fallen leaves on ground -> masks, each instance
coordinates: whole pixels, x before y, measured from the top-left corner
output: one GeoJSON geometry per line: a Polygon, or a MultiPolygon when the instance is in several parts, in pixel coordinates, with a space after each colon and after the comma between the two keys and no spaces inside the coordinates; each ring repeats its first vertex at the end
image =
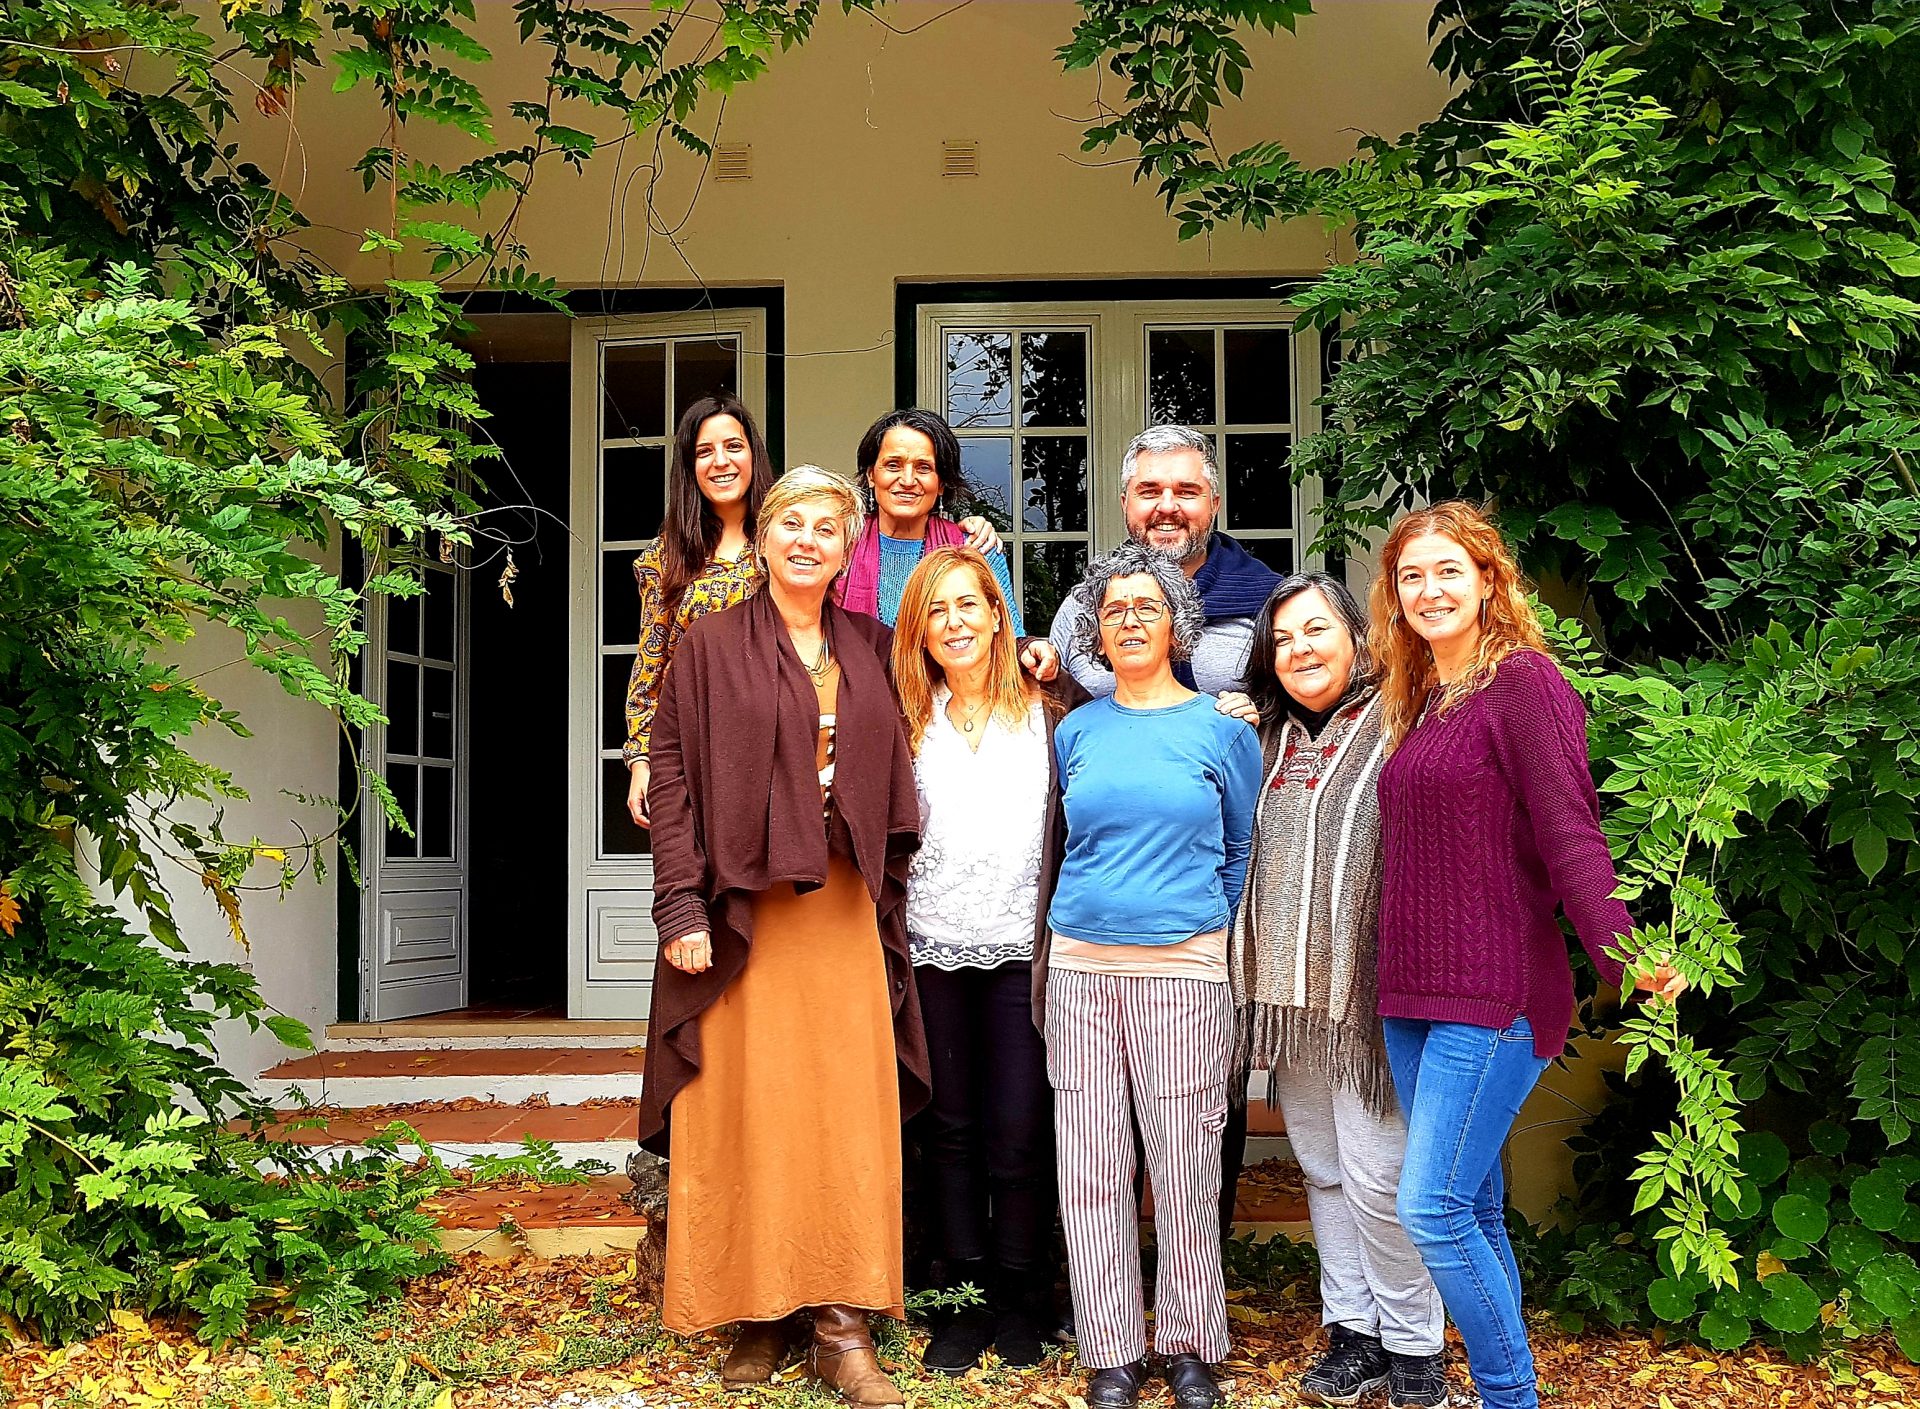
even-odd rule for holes
{"type": "MultiPolygon", "coordinates": [[[[630,1256],[498,1262],[471,1256],[414,1286],[402,1302],[356,1314],[333,1310],[311,1322],[263,1323],[247,1343],[214,1352],[194,1342],[190,1329],[119,1310],[95,1339],[59,1350],[16,1339],[0,1361],[0,1401],[30,1409],[91,1405],[147,1409],[532,1409],[536,1406],[774,1406],[813,1409],[835,1402],[805,1387],[795,1370],[766,1390],[724,1395],[716,1377],[726,1341],[718,1334],[685,1339],[659,1330],[655,1307],[637,1288],[630,1256]]],[[[1594,1333],[1571,1336],[1537,1316],[1532,1331],[1545,1404],[1552,1409],[1900,1409],[1920,1403],[1920,1373],[1883,1340],[1860,1343],[1850,1351],[1852,1383],[1837,1383],[1825,1367],[1792,1364],[1764,1347],[1725,1355],[1633,1335],[1594,1333]]],[[[1321,1349],[1316,1298],[1297,1286],[1279,1294],[1236,1290],[1230,1298],[1235,1351],[1225,1366],[1234,1406],[1295,1406],[1294,1382],[1321,1349]]],[[[1083,1383],[1066,1351],[1028,1372],[990,1364],[956,1380],[928,1375],[917,1364],[924,1333],[883,1338],[883,1349],[912,1406],[926,1409],[995,1406],[1078,1409],[1083,1383]]],[[[1165,1387],[1154,1381],[1142,1404],[1169,1406],[1165,1387]]],[[[1458,1387],[1467,1384],[1457,1340],[1451,1354],[1458,1387]]]]}

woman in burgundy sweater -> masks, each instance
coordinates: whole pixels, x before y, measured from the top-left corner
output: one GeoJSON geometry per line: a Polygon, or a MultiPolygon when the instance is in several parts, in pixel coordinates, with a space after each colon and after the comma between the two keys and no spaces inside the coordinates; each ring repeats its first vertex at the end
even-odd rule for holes
{"type": "MultiPolygon", "coordinates": [[[[1392,754],[1378,779],[1383,873],[1378,945],[1379,999],[1390,1065],[1409,1128],[1397,1210],[1462,1335],[1476,1388],[1487,1409],[1533,1409],[1539,1401],[1522,1315],[1519,1275],[1505,1230],[1501,1151],[1520,1106],[1550,1061],[1562,1052],[1574,1009],[1572,975],[1555,910],[1563,908],[1602,979],[1617,986],[1625,976],[1616,952],[1632,928],[1599,825],[1597,796],[1589,770],[1583,703],[1549,657],[1512,554],[1484,512],[1455,501],[1403,516],[1388,535],[1372,592],[1371,648],[1383,671],[1381,693],[1392,754]]],[[[1637,981],[1671,1000],[1685,982],[1662,963],[1637,981]]]]}

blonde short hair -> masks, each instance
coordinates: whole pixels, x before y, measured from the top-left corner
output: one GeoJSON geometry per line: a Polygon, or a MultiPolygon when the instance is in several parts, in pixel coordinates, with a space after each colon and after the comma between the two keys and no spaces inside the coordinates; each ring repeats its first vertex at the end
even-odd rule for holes
{"type": "Polygon", "coordinates": [[[764,544],[771,525],[789,509],[803,503],[823,501],[833,509],[841,521],[848,558],[864,527],[864,513],[858,488],[843,475],[814,465],[804,464],[793,467],[774,482],[759,511],[754,549],[763,566],[765,561],[764,544]]]}

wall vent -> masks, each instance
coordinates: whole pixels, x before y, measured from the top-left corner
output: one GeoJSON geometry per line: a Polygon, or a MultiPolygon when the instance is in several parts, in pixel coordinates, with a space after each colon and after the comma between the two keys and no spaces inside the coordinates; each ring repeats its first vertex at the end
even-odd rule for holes
{"type": "Polygon", "coordinates": [[[941,163],[941,174],[945,177],[976,177],[980,174],[978,142],[970,139],[950,139],[942,142],[941,163]]]}
{"type": "Polygon", "coordinates": [[[721,143],[714,148],[713,177],[719,181],[745,181],[752,178],[752,149],[749,143],[721,143]]]}

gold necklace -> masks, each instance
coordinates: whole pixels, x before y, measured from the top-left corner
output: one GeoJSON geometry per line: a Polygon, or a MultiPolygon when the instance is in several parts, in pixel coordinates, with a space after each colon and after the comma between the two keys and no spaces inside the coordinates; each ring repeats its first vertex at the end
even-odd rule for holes
{"type": "MultiPolygon", "coordinates": [[[[969,733],[973,732],[975,718],[989,701],[984,698],[970,709],[963,709],[965,719],[962,727],[964,732],[969,733]]],[[[953,703],[958,704],[958,696],[953,696],[953,703]]]]}
{"type": "Polygon", "coordinates": [[[803,660],[803,667],[816,685],[823,684],[833,664],[828,642],[823,633],[819,651],[813,664],[808,666],[803,660]]]}

